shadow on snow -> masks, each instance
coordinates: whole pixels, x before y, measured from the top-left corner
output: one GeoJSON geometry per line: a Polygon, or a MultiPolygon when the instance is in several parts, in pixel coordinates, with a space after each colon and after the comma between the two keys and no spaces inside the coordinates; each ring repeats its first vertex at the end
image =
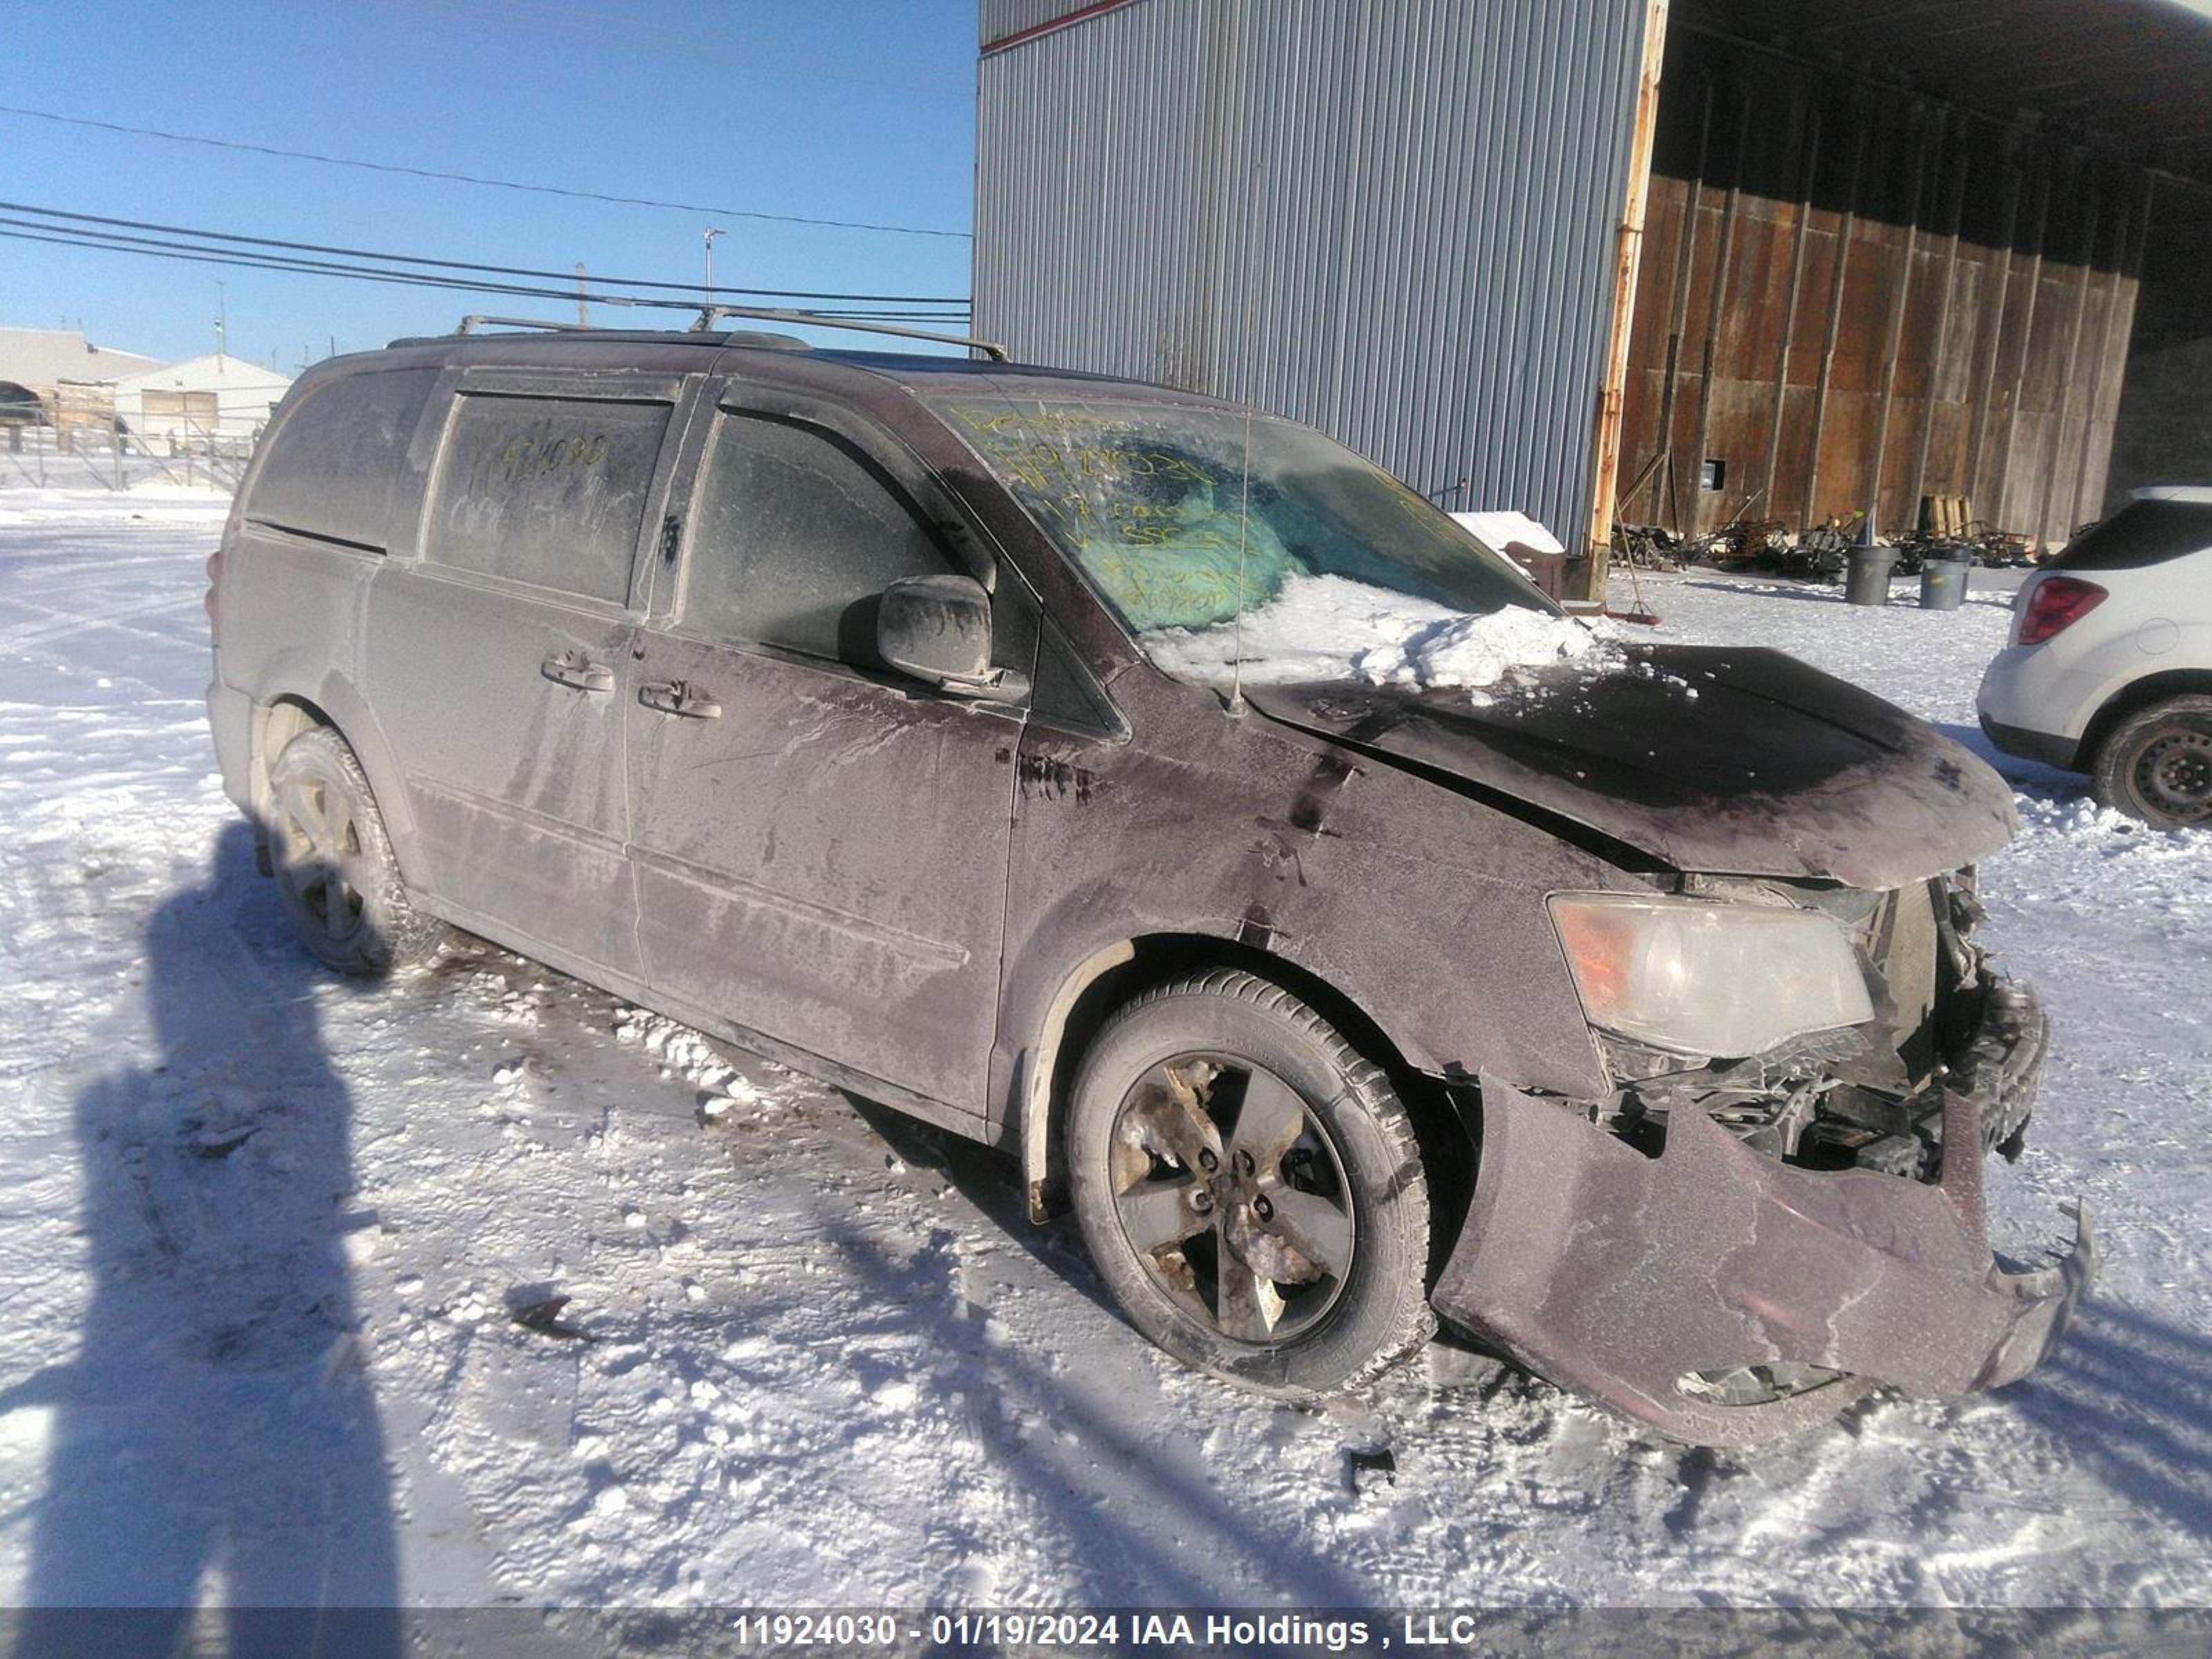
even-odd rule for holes
{"type": "Polygon", "coordinates": [[[82,1089],[74,1111],[82,1194],[79,1231],[93,1291],[75,1348],[0,1397],[0,1410],[44,1406],[52,1413],[46,1493],[33,1506],[26,1601],[7,1645],[23,1659],[82,1652],[203,1652],[397,1654],[397,1599],[391,1498],[381,1433],[363,1363],[343,1235],[353,1224],[349,1097],[324,1054],[313,991],[321,972],[289,939],[281,912],[253,872],[250,833],[240,823],[222,835],[206,883],[167,898],[148,924],[146,995],[161,1054],[151,1067],[121,1066],[82,1089]],[[194,1619],[202,1600],[228,1614],[194,1619]]]}

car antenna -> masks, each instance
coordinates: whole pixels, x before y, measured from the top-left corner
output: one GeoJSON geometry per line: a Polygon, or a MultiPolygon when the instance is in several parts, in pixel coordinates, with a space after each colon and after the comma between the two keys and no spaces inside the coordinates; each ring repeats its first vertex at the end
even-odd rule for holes
{"type": "Polygon", "coordinates": [[[1253,411],[1251,398],[1253,366],[1250,343],[1253,313],[1252,291],[1251,231],[1258,168],[1255,161],[1248,184],[1246,233],[1242,251],[1243,305],[1240,323],[1240,372],[1243,379],[1243,445],[1239,520],[1238,562],[1232,653],[1232,680],[1225,712],[1233,718],[1242,718],[1247,707],[1242,693],[1242,630],[1248,595],[1246,577],[1251,476],[1253,411]]]}
{"type": "Polygon", "coordinates": [[[1243,653],[1242,631],[1247,593],[1246,574],[1251,459],[1252,406],[1248,398],[1244,406],[1244,431],[1242,489],[1240,505],[1237,605],[1232,655],[1232,682],[1227,712],[1239,718],[1247,711],[1241,688],[1243,653]]]}

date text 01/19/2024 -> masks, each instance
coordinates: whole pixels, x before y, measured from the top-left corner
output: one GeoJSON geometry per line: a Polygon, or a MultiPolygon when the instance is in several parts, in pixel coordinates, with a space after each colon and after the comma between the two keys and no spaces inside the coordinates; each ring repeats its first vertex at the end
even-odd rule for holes
{"type": "Polygon", "coordinates": [[[1477,1638],[1478,1620],[1470,1613],[1402,1613],[1391,1623],[1320,1613],[1100,1613],[1034,1610],[933,1611],[922,1620],[886,1613],[744,1613],[732,1619],[732,1632],[742,1644],[775,1648],[819,1646],[861,1649],[927,1642],[938,1648],[1045,1646],[1078,1652],[1148,1647],[1226,1650],[1292,1648],[1339,1654],[1467,1648],[1477,1638]]]}

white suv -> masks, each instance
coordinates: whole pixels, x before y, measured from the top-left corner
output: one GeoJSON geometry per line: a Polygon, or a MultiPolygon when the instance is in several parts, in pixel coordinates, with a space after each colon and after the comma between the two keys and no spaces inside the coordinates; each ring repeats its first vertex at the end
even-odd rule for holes
{"type": "Polygon", "coordinates": [[[2010,641],[1987,669],[1977,699],[1980,724],[1993,744],[2008,753],[2090,774],[2100,801],[2160,828],[2212,827],[2212,488],[2165,488],[2142,491],[2124,510],[2078,538],[2019,590],[2010,641]]]}

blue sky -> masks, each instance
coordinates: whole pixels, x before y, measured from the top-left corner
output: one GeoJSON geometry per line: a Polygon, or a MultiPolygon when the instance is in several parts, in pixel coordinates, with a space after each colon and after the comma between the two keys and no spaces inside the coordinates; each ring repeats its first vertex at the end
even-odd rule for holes
{"type": "MultiPolygon", "coordinates": [[[[0,105],[283,149],[618,195],[966,233],[972,213],[975,0],[759,0],[755,3],[645,3],[643,0],[249,0],[216,7],[83,0],[10,0],[0,15],[0,105]]],[[[717,224],[716,284],[964,296],[969,285],[966,240],[833,229],[522,193],[171,143],[0,113],[0,201],[198,228],[458,259],[696,283],[705,227],[717,224]]],[[[466,311],[573,316],[573,306],[230,269],[0,239],[0,325],[83,327],[95,343],[169,359],[213,349],[220,280],[233,353],[295,373],[302,357],[377,345],[400,333],[446,331],[466,311]]]]}

